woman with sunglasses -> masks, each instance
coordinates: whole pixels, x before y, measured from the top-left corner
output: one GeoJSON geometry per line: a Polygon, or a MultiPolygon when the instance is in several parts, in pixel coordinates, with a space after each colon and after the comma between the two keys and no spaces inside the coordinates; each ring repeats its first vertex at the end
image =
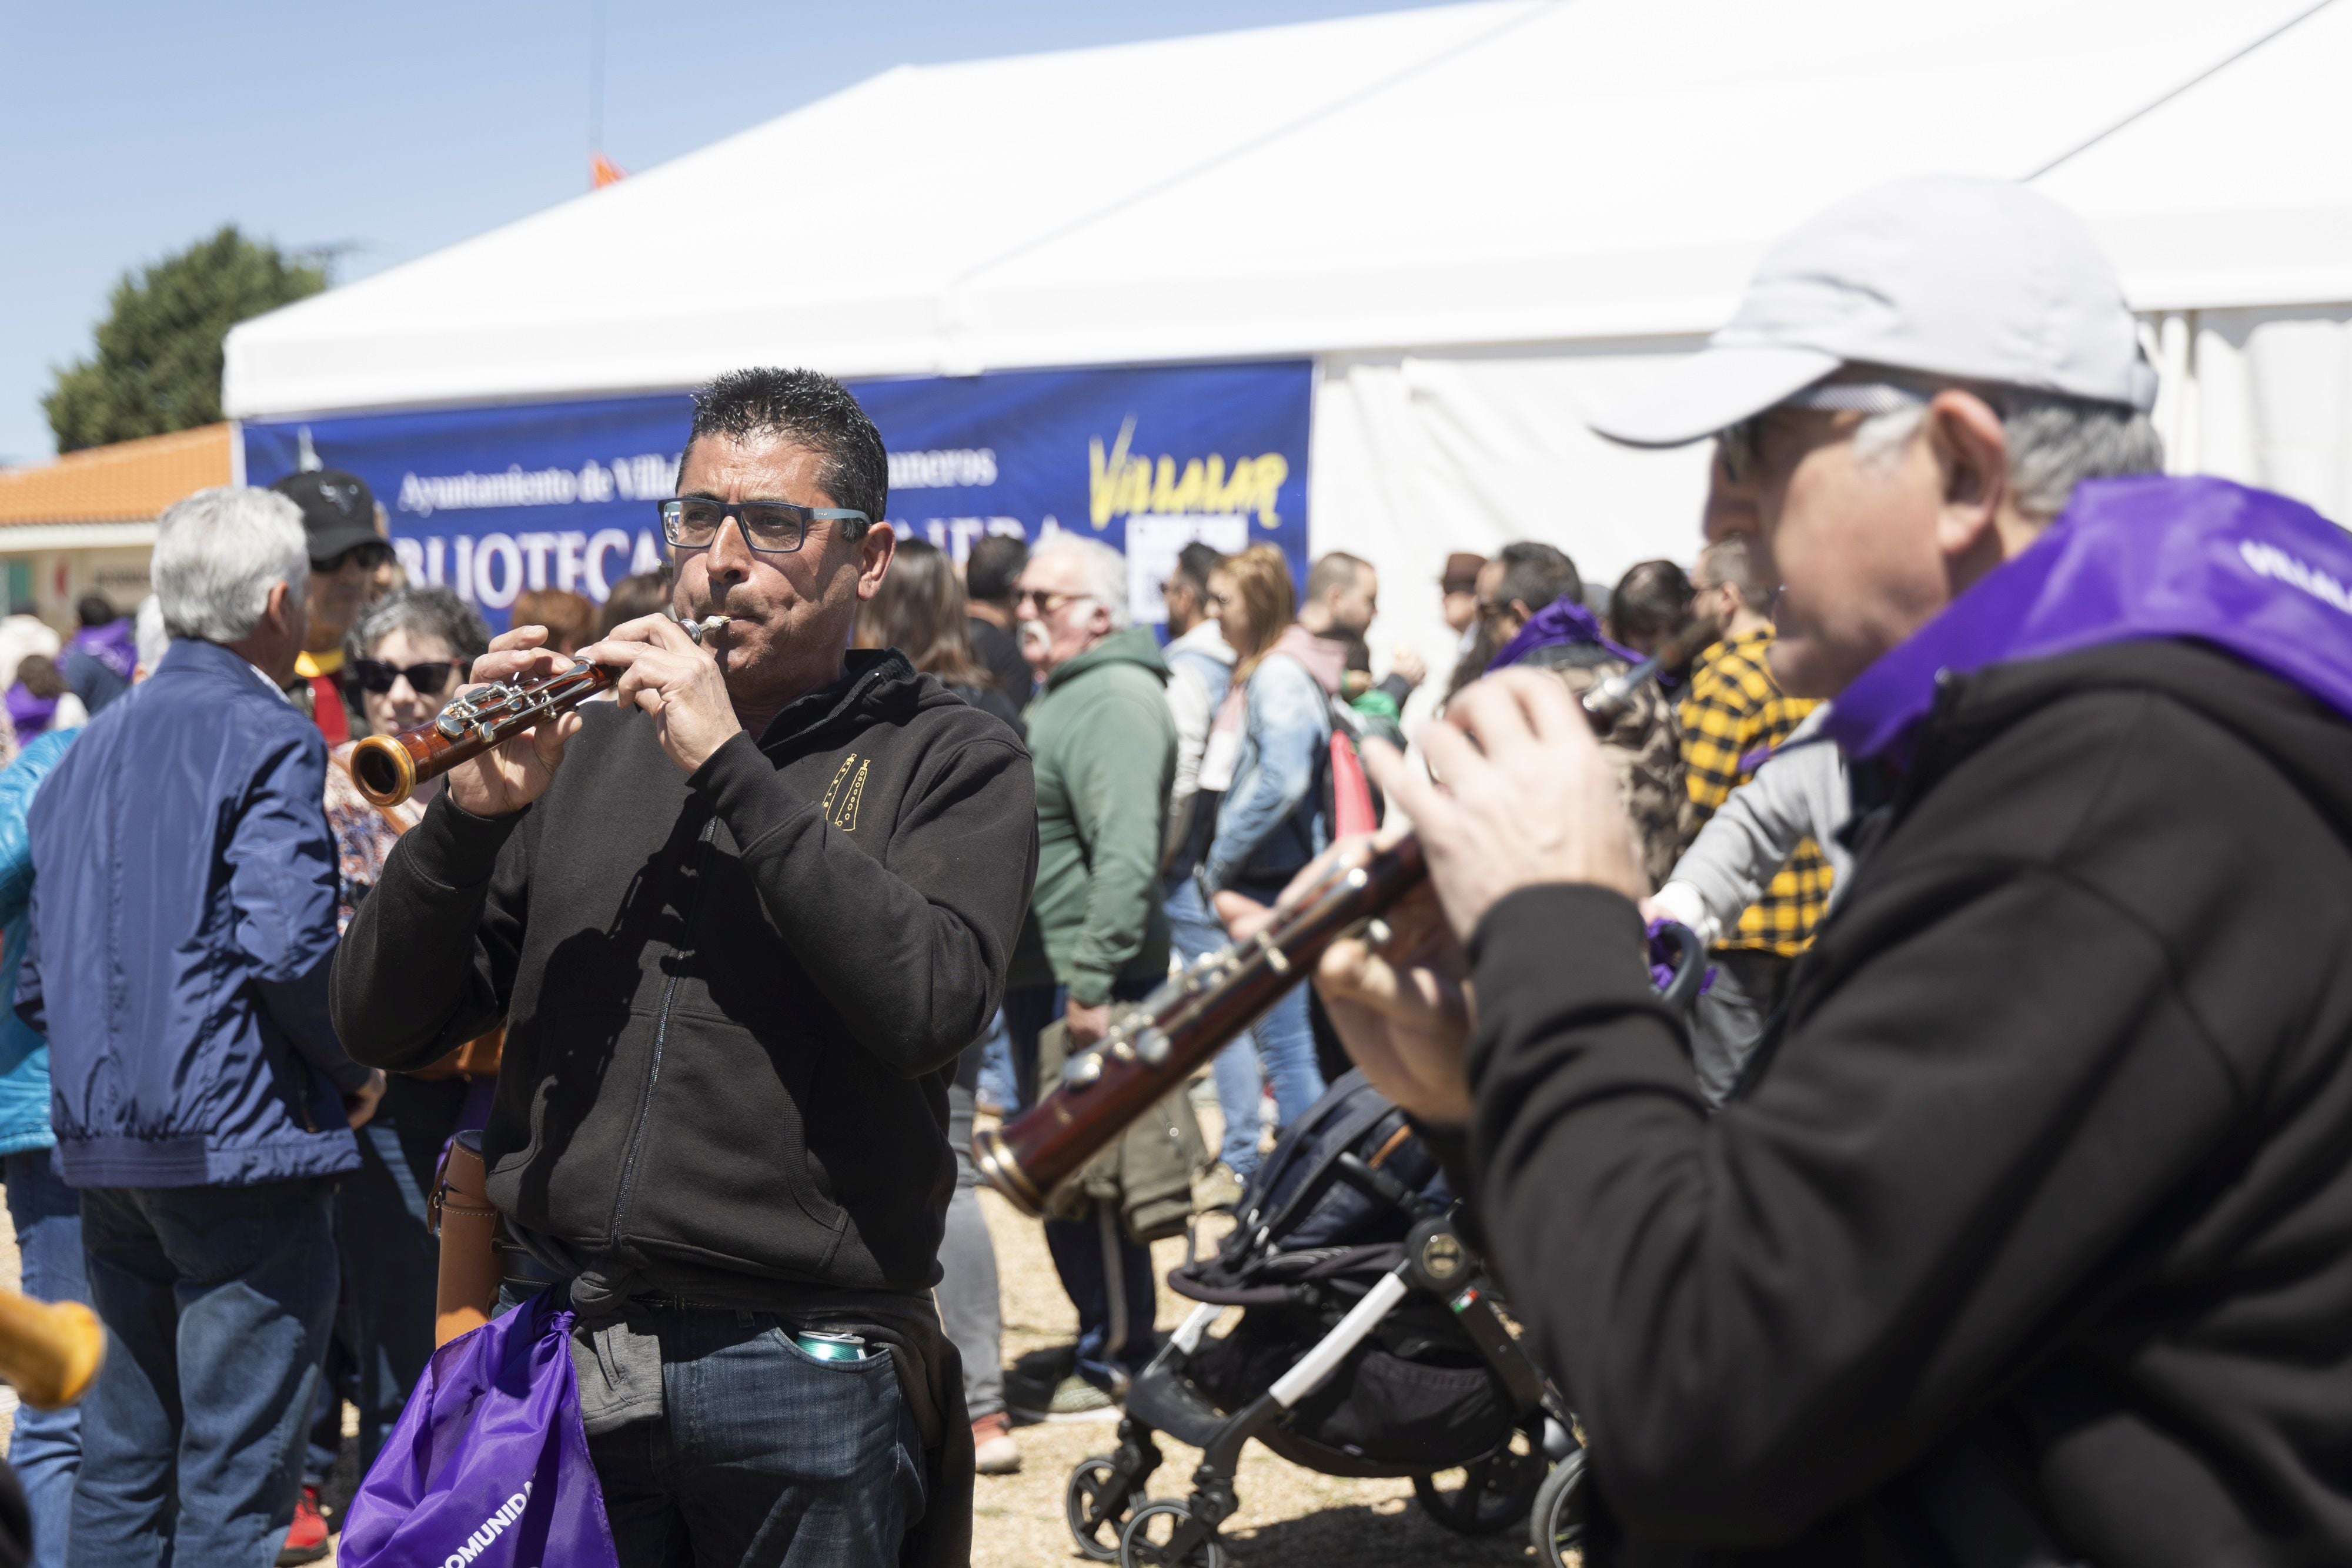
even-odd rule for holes
{"type": "MultiPolygon", "coordinates": [[[[488,633],[478,615],[450,591],[437,586],[398,590],[367,610],[346,639],[343,682],[372,734],[389,734],[427,722],[453,700],[475,658],[488,650],[488,633]]],[[[332,750],[327,780],[326,809],[338,841],[342,867],[341,921],[347,927],[361,900],[373,889],[394,841],[419,820],[442,782],[436,778],[420,782],[413,798],[397,808],[376,808],[367,801],[350,780],[347,765],[355,742],[347,742],[332,750]]]]}
{"type": "MultiPolygon", "coordinates": [[[[305,1504],[315,1506],[341,1442],[341,1403],[349,1397],[360,1411],[359,1465],[364,1474],[433,1351],[437,1248],[427,1229],[422,1195],[432,1192],[442,1147],[459,1126],[482,1124],[500,1034],[494,1030],[418,1074],[392,1073],[377,1114],[359,1134],[362,1167],[344,1177],[338,1197],[343,1300],[304,1468],[305,1504]],[[477,1082],[485,1101],[467,1103],[477,1082]]],[[[346,638],[341,674],[346,691],[373,733],[389,733],[428,721],[454,699],[490,638],[478,613],[446,588],[397,589],[365,611],[346,638]]],[[[344,929],[375,886],[395,841],[420,819],[443,780],[428,779],[400,807],[377,808],[360,793],[347,771],[353,741],[331,751],[323,801],[340,862],[339,917],[344,929]]]]}

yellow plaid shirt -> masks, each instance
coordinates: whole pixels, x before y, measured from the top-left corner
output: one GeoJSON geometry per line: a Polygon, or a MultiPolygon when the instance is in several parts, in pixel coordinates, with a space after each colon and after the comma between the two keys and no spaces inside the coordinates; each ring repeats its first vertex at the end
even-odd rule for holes
{"type": "MultiPolygon", "coordinates": [[[[1758,630],[1717,643],[1704,654],[1692,674],[1689,692],[1678,711],[1687,789],[1702,824],[1735,789],[1748,780],[1763,752],[1780,745],[1817,704],[1782,694],[1765,663],[1773,633],[1758,630]]],[[[1825,910],[1833,873],[1816,843],[1807,838],[1718,946],[1759,950],[1792,956],[1804,950],[1825,910]]]]}

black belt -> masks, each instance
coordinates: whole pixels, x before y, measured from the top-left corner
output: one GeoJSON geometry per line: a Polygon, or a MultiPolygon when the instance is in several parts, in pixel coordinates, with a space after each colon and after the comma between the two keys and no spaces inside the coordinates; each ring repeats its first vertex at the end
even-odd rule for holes
{"type": "Polygon", "coordinates": [[[520,1246],[501,1242],[499,1249],[505,1283],[525,1295],[546,1286],[566,1284],[566,1279],[520,1246]]]}

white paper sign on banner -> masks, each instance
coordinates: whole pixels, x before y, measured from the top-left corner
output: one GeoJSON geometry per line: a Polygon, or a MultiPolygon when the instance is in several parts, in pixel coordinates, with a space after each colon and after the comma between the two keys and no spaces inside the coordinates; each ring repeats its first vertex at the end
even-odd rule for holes
{"type": "Polygon", "coordinates": [[[1126,540],[1131,620],[1136,624],[1160,624],[1167,619],[1161,586],[1174,570],[1180,553],[1197,539],[1227,555],[1237,553],[1249,544],[1248,517],[1231,514],[1137,514],[1128,517],[1126,540]]]}

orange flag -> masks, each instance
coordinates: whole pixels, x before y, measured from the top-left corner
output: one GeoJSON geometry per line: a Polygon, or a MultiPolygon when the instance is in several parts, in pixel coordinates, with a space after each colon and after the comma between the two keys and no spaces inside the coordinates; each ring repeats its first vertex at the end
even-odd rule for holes
{"type": "Polygon", "coordinates": [[[592,189],[601,189],[626,178],[626,171],[614,162],[600,152],[592,152],[591,163],[592,189]]]}

